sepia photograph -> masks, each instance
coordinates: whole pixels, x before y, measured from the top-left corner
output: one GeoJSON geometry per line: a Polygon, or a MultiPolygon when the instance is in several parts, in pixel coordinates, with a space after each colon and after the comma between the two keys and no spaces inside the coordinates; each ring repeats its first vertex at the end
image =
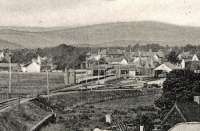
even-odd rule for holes
{"type": "Polygon", "coordinates": [[[200,0],[0,0],[0,116],[0,131],[200,131],[200,7],[200,0]]]}

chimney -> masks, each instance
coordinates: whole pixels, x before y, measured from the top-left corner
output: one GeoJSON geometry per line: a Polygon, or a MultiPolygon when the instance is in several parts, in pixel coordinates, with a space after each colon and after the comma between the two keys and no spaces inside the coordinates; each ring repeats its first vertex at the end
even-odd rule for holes
{"type": "Polygon", "coordinates": [[[194,102],[197,102],[195,103],[200,104],[200,96],[194,96],[194,102]]]}

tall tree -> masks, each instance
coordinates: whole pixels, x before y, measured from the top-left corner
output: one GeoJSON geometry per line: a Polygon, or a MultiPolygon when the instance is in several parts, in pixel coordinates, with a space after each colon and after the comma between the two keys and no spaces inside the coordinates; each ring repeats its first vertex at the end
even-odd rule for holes
{"type": "Polygon", "coordinates": [[[175,64],[179,62],[180,62],[178,58],[178,52],[173,50],[173,51],[170,52],[167,56],[167,60],[172,63],[175,64]]]}
{"type": "Polygon", "coordinates": [[[173,105],[175,102],[176,101],[182,102],[193,101],[193,96],[195,95],[199,95],[200,93],[200,74],[194,73],[193,71],[185,70],[175,70],[171,72],[170,72],[167,77],[165,82],[163,84],[163,93],[162,95],[155,103],[157,107],[161,108],[162,112],[168,111],[173,105]]]}

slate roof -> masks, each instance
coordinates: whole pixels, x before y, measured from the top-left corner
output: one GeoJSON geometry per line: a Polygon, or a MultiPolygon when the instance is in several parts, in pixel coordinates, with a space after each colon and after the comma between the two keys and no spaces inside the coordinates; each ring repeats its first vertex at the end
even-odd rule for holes
{"type": "Polygon", "coordinates": [[[165,65],[171,69],[176,69],[179,68],[175,65],[169,62],[164,62],[165,65]]]}
{"type": "Polygon", "coordinates": [[[186,59],[190,58],[191,59],[193,55],[189,52],[183,52],[179,54],[179,57],[181,57],[181,59],[186,59]]]}
{"type": "Polygon", "coordinates": [[[155,68],[158,64],[158,62],[154,61],[152,58],[148,57],[142,57],[144,58],[140,58],[136,61],[131,62],[137,67],[153,68],[155,68]]]}

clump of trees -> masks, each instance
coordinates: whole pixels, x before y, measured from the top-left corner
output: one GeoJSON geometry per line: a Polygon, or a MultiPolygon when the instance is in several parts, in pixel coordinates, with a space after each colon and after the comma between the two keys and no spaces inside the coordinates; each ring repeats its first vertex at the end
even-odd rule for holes
{"type": "Polygon", "coordinates": [[[52,64],[57,65],[57,69],[62,70],[63,70],[66,68],[80,68],[80,64],[84,61],[85,61],[86,54],[89,50],[89,48],[79,47],[75,47],[64,44],[61,44],[61,45],[54,47],[46,48],[40,49],[42,48],[34,49],[20,49],[12,50],[12,62],[15,63],[20,63],[18,64],[26,63],[24,64],[31,62],[31,61],[33,58],[37,58],[38,55],[42,57],[44,57],[44,56],[48,58],[52,64]]]}
{"type": "Polygon", "coordinates": [[[179,52],[173,50],[170,52],[169,53],[167,56],[167,61],[172,62],[170,63],[176,64],[180,62],[180,60],[178,58],[179,52]]]}
{"type": "Polygon", "coordinates": [[[149,51],[150,49],[154,52],[161,50],[159,49],[163,49],[166,47],[159,45],[161,44],[155,43],[152,43],[144,45],[140,44],[136,44],[132,46],[133,45],[129,45],[127,49],[128,51],[132,50],[130,51],[139,51],[137,50],[144,51],[149,51]]]}
{"type": "Polygon", "coordinates": [[[160,108],[161,110],[161,116],[164,115],[165,112],[169,111],[175,102],[175,101],[182,102],[189,102],[193,101],[193,96],[195,95],[199,95],[200,93],[200,74],[194,73],[193,71],[187,70],[174,70],[168,74],[166,80],[163,85],[163,93],[161,97],[155,102],[156,106],[160,108]]]}
{"type": "Polygon", "coordinates": [[[89,50],[89,48],[80,47],[76,47],[70,46],[63,44],[62,44],[58,46],[53,48],[47,48],[43,49],[43,53],[47,56],[52,58],[53,64],[57,65],[57,68],[62,70],[66,68],[79,68],[81,63],[84,61],[85,61],[86,54],[89,50]]]}
{"type": "Polygon", "coordinates": [[[12,50],[11,53],[12,51],[11,57],[12,63],[17,63],[21,64],[23,63],[27,63],[32,62],[30,61],[34,58],[37,58],[37,51],[34,49],[30,49],[24,48],[26,49],[20,49],[12,50]]]}

